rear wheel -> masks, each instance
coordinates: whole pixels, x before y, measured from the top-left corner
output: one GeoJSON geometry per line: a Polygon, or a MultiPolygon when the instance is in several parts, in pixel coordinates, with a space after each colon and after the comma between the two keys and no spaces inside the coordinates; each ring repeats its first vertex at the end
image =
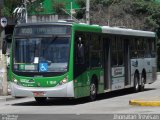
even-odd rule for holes
{"type": "Polygon", "coordinates": [[[39,103],[45,103],[47,99],[46,97],[35,97],[35,100],[39,103]]]}
{"type": "Polygon", "coordinates": [[[140,87],[139,82],[139,78],[138,74],[135,74],[134,79],[134,92],[139,92],[139,88],[140,90],[139,85],[140,87]]]}
{"type": "Polygon", "coordinates": [[[141,79],[140,91],[144,91],[145,85],[145,79],[144,74],[141,79]]]}
{"type": "Polygon", "coordinates": [[[90,85],[90,101],[94,101],[96,99],[97,93],[97,85],[95,81],[96,80],[93,80],[90,85]]]}

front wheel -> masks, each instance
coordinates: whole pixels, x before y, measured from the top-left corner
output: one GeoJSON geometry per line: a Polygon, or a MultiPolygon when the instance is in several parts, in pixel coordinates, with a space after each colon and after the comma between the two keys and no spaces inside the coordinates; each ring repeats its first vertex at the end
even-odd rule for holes
{"type": "Polygon", "coordinates": [[[90,85],[90,101],[94,101],[96,99],[97,93],[97,86],[95,81],[92,81],[90,85]]]}
{"type": "Polygon", "coordinates": [[[35,100],[39,103],[45,103],[47,99],[46,97],[35,97],[35,100]]]}

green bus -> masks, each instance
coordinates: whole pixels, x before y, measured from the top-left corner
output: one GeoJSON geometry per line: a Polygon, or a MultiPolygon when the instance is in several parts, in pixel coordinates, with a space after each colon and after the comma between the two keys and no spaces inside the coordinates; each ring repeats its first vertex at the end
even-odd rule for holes
{"type": "Polygon", "coordinates": [[[37,102],[43,102],[48,98],[52,97],[57,98],[74,98],[89,97],[91,101],[96,99],[97,94],[128,88],[133,88],[136,92],[144,89],[145,84],[152,83],[156,80],[156,41],[156,35],[154,32],[135,30],[123,28],[105,26],[89,25],[82,23],[54,22],[56,23],[29,23],[17,25],[14,30],[11,52],[10,57],[11,58],[10,63],[9,76],[12,96],[19,97],[23,97],[27,96],[34,97],[37,102]]]}

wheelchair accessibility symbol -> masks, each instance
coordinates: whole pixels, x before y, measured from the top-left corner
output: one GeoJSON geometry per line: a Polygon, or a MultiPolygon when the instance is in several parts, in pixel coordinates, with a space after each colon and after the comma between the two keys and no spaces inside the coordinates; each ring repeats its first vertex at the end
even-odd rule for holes
{"type": "Polygon", "coordinates": [[[48,63],[39,63],[39,71],[42,72],[47,72],[48,70],[48,63]]]}

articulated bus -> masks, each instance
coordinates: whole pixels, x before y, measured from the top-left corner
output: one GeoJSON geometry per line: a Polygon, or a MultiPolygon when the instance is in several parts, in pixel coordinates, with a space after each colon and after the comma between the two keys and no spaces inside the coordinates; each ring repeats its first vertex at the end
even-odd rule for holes
{"type": "Polygon", "coordinates": [[[82,24],[80,23],[56,22],[58,23],[29,23],[17,25],[14,31],[11,51],[9,76],[12,96],[19,97],[30,96],[34,97],[37,102],[45,102],[46,99],[51,97],[58,98],[75,98],[88,97],[92,101],[96,99],[97,94],[128,88],[132,88],[137,92],[143,90],[146,84],[153,83],[156,79],[156,72],[157,68],[156,57],[156,35],[154,32],[135,30],[123,28],[104,26],[82,24]]]}

